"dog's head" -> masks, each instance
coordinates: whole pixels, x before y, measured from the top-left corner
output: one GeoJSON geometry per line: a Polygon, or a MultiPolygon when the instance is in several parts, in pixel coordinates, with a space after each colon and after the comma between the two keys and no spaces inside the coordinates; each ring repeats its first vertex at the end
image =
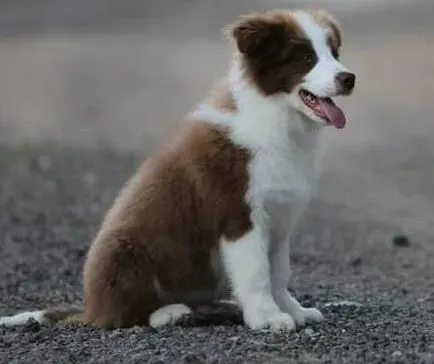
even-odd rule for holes
{"type": "Polygon", "coordinates": [[[266,96],[283,95],[290,105],[317,123],[331,125],[341,128],[345,126],[345,117],[341,109],[335,105],[331,98],[340,95],[350,95],[355,85],[355,75],[345,68],[339,60],[339,53],[342,41],[340,27],[336,20],[329,14],[323,11],[298,11],[275,10],[262,13],[242,16],[230,29],[230,33],[234,40],[239,53],[242,66],[248,79],[266,96]]]}

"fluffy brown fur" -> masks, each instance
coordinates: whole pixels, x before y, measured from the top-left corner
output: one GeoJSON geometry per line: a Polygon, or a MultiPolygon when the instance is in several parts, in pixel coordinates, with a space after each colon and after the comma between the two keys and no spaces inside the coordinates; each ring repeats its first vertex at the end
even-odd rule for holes
{"type": "Polygon", "coordinates": [[[250,157],[248,152],[232,144],[227,137],[225,130],[208,124],[195,122],[187,127],[173,143],[161,153],[145,162],[138,172],[127,184],[108,213],[99,233],[90,249],[84,269],[85,322],[105,327],[121,327],[139,324],[147,324],[149,314],[163,304],[185,299],[185,295],[198,290],[211,293],[217,289],[216,268],[213,263],[213,255],[222,236],[229,240],[235,240],[251,228],[249,210],[243,199],[247,188],[247,172],[246,167],[250,157]]]}
{"type": "Polygon", "coordinates": [[[230,91],[227,80],[223,80],[215,86],[211,93],[210,92],[210,97],[208,101],[210,105],[216,109],[216,110],[220,110],[226,112],[234,112],[237,110],[237,106],[233,96],[230,91]]]}

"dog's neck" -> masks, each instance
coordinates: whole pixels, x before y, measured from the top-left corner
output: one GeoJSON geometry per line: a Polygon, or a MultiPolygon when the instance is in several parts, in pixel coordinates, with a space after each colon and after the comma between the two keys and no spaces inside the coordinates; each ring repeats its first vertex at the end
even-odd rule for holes
{"type": "Polygon", "coordinates": [[[213,90],[213,93],[190,114],[190,119],[203,120],[227,127],[231,130],[235,140],[241,144],[251,149],[263,149],[287,147],[301,149],[314,149],[320,138],[322,127],[314,123],[289,105],[286,94],[267,96],[263,95],[253,83],[249,81],[238,59],[234,57],[225,80],[218,88],[213,90]]]}
{"type": "Polygon", "coordinates": [[[227,78],[227,82],[230,93],[237,107],[237,117],[233,117],[232,124],[234,132],[244,144],[254,148],[268,147],[271,145],[290,145],[290,147],[299,147],[306,143],[310,144],[315,143],[321,133],[322,127],[314,123],[305,116],[290,106],[287,101],[287,95],[283,94],[268,96],[263,95],[260,91],[247,77],[239,61],[236,57],[232,62],[227,78]]]}

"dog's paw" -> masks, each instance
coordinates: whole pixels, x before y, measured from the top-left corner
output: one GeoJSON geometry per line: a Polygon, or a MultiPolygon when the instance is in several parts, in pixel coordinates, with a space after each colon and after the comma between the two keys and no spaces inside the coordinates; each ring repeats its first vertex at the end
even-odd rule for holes
{"type": "Polygon", "coordinates": [[[308,323],[316,322],[320,322],[324,320],[324,318],[322,314],[318,309],[314,308],[303,308],[299,310],[298,310],[292,314],[292,318],[293,318],[297,326],[302,326],[308,323]]]}
{"type": "Polygon", "coordinates": [[[257,312],[248,314],[250,315],[245,315],[244,318],[246,325],[250,328],[254,330],[269,330],[275,332],[283,331],[288,332],[295,330],[295,323],[293,319],[289,314],[281,312],[270,313],[266,312],[262,312],[257,312]]]}
{"type": "Polygon", "coordinates": [[[157,328],[168,325],[173,325],[183,317],[183,316],[192,314],[192,310],[187,306],[183,304],[169,304],[171,305],[164,306],[158,309],[151,314],[149,318],[149,325],[154,328],[157,328]]]}

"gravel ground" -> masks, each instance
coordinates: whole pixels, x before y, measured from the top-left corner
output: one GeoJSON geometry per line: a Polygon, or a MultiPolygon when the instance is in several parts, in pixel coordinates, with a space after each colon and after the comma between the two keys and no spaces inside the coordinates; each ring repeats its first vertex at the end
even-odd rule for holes
{"type": "MultiPolygon", "coordinates": [[[[242,325],[239,313],[219,308],[205,307],[177,327],[157,331],[139,327],[111,332],[83,326],[42,326],[33,322],[24,327],[8,329],[0,328],[0,363],[233,363],[430,363],[434,363],[434,289],[432,277],[434,249],[422,239],[412,236],[393,240],[394,236],[401,232],[392,226],[380,225],[341,206],[334,206],[316,199],[313,203],[308,219],[297,236],[292,253],[294,276],[291,288],[304,304],[322,307],[326,322],[287,335],[262,332],[253,333],[242,325]],[[329,306],[330,302],[352,301],[351,305],[329,306]]],[[[81,303],[81,271],[86,250],[97,229],[103,214],[122,183],[141,160],[137,155],[106,151],[67,150],[52,146],[17,148],[1,147],[0,152],[0,258],[0,314],[10,314],[22,309],[39,308],[62,303],[81,303]]]]}

